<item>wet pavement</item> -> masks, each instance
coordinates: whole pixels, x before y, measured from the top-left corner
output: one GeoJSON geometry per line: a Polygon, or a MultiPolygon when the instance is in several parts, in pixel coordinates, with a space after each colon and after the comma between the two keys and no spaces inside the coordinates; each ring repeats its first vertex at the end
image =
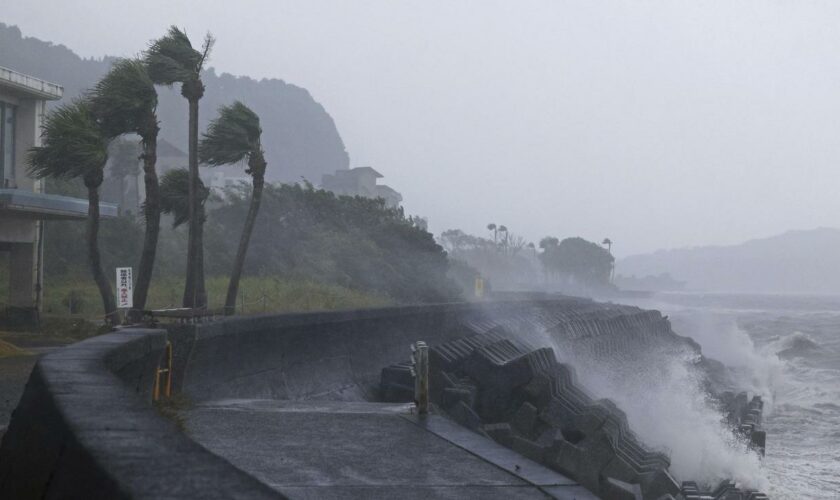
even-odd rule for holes
{"type": "Polygon", "coordinates": [[[290,498],[315,499],[350,498],[382,498],[523,499],[542,498],[587,499],[595,497],[566,477],[528,460],[487,438],[471,432],[441,416],[433,415],[421,419],[412,413],[412,405],[358,402],[253,400],[224,400],[202,403],[184,412],[187,434],[206,448],[290,498]]]}

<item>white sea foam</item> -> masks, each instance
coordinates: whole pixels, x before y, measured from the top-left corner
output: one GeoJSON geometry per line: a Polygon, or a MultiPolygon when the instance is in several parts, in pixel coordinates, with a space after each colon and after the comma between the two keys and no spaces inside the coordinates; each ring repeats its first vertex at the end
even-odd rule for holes
{"type": "Polygon", "coordinates": [[[674,356],[669,358],[650,359],[642,363],[631,363],[624,366],[612,366],[608,371],[600,364],[577,361],[578,373],[582,384],[596,396],[612,399],[626,414],[631,428],[646,445],[668,452],[672,463],[670,470],[680,480],[694,480],[713,487],[723,480],[731,479],[747,487],[766,490],[769,483],[757,454],[748,450],[745,443],[739,441],[705,392],[701,376],[687,357],[674,356]]]}
{"type": "Polygon", "coordinates": [[[689,336],[701,345],[704,356],[721,362],[729,368],[729,374],[738,389],[762,396],[765,404],[765,413],[771,413],[774,401],[774,389],[782,378],[785,364],[775,353],[757,349],[753,341],[747,333],[739,327],[732,316],[715,314],[704,311],[695,311],[680,315],[680,335],[689,336]]]}
{"type": "MultiPolygon", "coordinates": [[[[758,455],[734,435],[732,428],[705,390],[705,375],[697,364],[699,356],[689,348],[678,350],[649,346],[641,350],[642,354],[607,361],[591,358],[579,352],[572,353],[554,346],[561,361],[575,367],[581,385],[594,397],[611,399],[627,416],[630,427],[646,446],[666,452],[671,458],[671,471],[679,481],[693,480],[710,487],[717,486],[720,481],[730,479],[744,487],[767,491],[770,485],[767,474],[758,455]]],[[[762,395],[766,401],[772,400],[773,383],[781,369],[781,361],[758,352],[749,336],[731,323],[726,328],[701,321],[696,326],[705,331],[679,332],[683,336],[691,336],[701,344],[705,353],[708,345],[715,346],[710,349],[722,362],[733,367],[738,386],[755,394],[762,395]]]]}

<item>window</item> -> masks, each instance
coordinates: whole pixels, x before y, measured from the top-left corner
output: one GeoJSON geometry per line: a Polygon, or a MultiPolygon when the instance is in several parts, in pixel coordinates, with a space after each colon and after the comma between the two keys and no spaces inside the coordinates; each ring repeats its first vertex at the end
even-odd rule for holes
{"type": "Polygon", "coordinates": [[[0,173],[2,173],[2,187],[7,187],[14,184],[15,178],[15,129],[16,107],[7,103],[0,102],[0,173]]]}

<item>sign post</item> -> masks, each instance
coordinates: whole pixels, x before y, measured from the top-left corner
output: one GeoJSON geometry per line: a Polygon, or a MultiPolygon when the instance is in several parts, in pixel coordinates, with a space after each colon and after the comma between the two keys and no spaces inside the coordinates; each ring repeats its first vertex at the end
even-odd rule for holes
{"type": "Polygon", "coordinates": [[[484,294],[484,282],[483,278],[479,276],[475,278],[475,297],[478,298],[483,298],[484,294]]]}
{"type": "Polygon", "coordinates": [[[116,281],[117,285],[116,290],[117,308],[133,308],[133,282],[132,267],[118,267],[116,270],[116,281]]]}

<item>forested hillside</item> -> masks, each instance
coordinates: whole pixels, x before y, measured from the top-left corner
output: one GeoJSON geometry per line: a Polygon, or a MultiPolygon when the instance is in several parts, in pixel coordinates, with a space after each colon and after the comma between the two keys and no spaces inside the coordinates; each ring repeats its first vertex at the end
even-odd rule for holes
{"type": "MultiPolygon", "coordinates": [[[[212,68],[201,75],[207,91],[201,102],[200,127],[204,129],[218,107],[238,99],[259,113],[264,131],[263,143],[270,168],[267,174],[267,181],[300,181],[302,177],[318,185],[322,174],[348,167],[349,159],[342,140],[330,115],[306,90],[277,79],[259,81],[246,77],[238,77],[223,73],[217,75],[212,68]]],[[[89,88],[108,71],[114,59],[83,59],[66,47],[37,39],[23,36],[18,28],[0,23],[0,65],[62,85],[65,90],[65,100],[72,98],[89,88]]],[[[161,124],[161,137],[186,151],[187,131],[187,104],[176,87],[172,89],[160,88],[158,114],[161,124]]]]}
{"type": "Polygon", "coordinates": [[[685,288],[692,290],[731,292],[802,293],[840,294],[840,230],[833,228],[818,228],[811,230],[791,231],[771,237],[751,240],[738,245],[697,247],[658,251],[654,253],[627,257],[617,263],[616,272],[625,276],[635,276],[640,278],[668,273],[673,279],[686,282],[685,288]]]}

